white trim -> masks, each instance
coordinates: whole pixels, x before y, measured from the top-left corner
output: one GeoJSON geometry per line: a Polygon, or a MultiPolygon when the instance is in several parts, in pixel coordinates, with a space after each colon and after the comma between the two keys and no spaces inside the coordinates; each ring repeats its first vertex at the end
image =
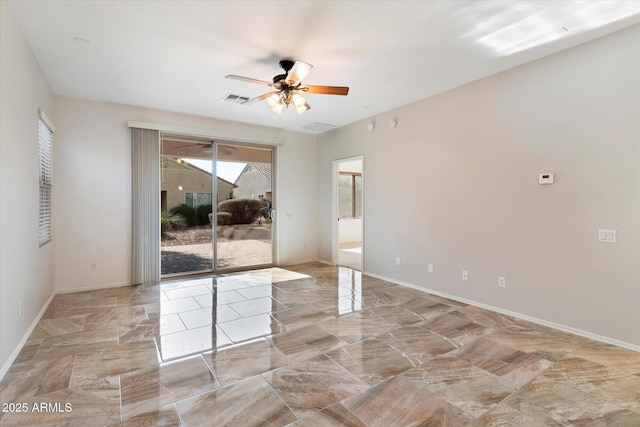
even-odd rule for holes
{"type": "Polygon", "coordinates": [[[284,268],[306,264],[314,263],[316,262],[320,262],[316,259],[305,259],[303,260],[297,260],[291,263],[285,263],[281,265],[274,265],[275,268],[284,268]]]}
{"type": "Polygon", "coordinates": [[[324,260],[320,259],[319,259],[316,261],[322,264],[331,265],[329,266],[334,266],[335,264],[329,261],[324,260]]]}
{"type": "Polygon", "coordinates": [[[39,313],[36,317],[23,337],[0,370],[0,381],[2,380],[12,365],[19,354],[22,350],[29,337],[48,308],[56,294],[55,290],[50,296],[39,313]]]}
{"type": "Polygon", "coordinates": [[[332,228],[331,233],[332,238],[331,241],[331,259],[332,261],[330,265],[337,265],[338,263],[339,228],[338,210],[338,184],[339,164],[339,160],[334,160],[332,163],[332,197],[331,224],[332,228]]]}
{"type": "Polygon", "coordinates": [[[52,133],[55,133],[55,128],[52,122],[44,112],[43,110],[39,108],[38,113],[39,117],[49,129],[52,133]]]}
{"type": "Polygon", "coordinates": [[[249,131],[245,129],[235,131],[227,129],[226,131],[200,129],[184,128],[177,126],[162,124],[133,121],[128,121],[126,125],[130,128],[136,128],[152,130],[157,130],[161,132],[174,133],[191,136],[215,139],[222,139],[231,142],[242,142],[269,145],[285,145],[284,139],[278,138],[270,138],[260,134],[249,131]]]}
{"type": "MultiPolygon", "coordinates": [[[[102,285],[91,287],[80,287],[68,289],[56,290],[56,295],[71,293],[99,290],[115,288],[134,286],[138,286],[130,283],[128,284],[112,284],[102,285]]],[[[145,285],[150,284],[159,283],[161,282],[153,282],[149,283],[145,283],[145,285]]]]}
{"type": "Polygon", "coordinates": [[[363,274],[379,279],[421,291],[485,309],[541,325],[594,340],[635,351],[640,353],[640,346],[623,341],[567,326],[548,321],[534,317],[518,313],[470,300],[416,285],[369,272],[363,272],[363,274]]]}

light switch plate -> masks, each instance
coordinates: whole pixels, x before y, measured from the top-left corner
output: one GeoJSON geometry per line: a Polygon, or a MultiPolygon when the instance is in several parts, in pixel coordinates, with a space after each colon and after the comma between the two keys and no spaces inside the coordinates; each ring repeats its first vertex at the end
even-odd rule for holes
{"type": "Polygon", "coordinates": [[[599,229],[598,232],[598,242],[607,243],[616,243],[616,230],[612,229],[599,229]]]}

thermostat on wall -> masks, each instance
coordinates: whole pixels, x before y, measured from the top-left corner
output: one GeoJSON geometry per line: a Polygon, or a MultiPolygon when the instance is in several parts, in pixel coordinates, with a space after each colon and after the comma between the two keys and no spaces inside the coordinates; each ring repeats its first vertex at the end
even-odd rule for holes
{"type": "Polygon", "coordinates": [[[554,182],[554,174],[552,173],[544,173],[539,175],[539,184],[553,184],[554,182]]]}

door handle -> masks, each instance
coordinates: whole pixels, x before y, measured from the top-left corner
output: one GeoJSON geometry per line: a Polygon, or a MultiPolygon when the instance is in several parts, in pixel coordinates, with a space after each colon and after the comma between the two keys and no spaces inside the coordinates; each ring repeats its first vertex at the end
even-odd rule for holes
{"type": "Polygon", "coordinates": [[[270,216],[272,220],[275,220],[275,209],[272,209],[270,213],[270,216]]]}

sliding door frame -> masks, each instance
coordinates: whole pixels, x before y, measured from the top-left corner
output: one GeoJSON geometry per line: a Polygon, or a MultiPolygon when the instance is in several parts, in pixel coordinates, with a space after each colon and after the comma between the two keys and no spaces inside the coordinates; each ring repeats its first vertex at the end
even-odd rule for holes
{"type": "Polygon", "coordinates": [[[278,225],[277,205],[278,207],[277,162],[277,146],[268,144],[223,140],[215,140],[213,148],[213,171],[212,175],[213,183],[213,192],[212,197],[215,201],[214,207],[217,209],[217,197],[218,193],[217,182],[218,145],[241,147],[259,149],[263,150],[267,149],[271,150],[271,161],[272,169],[271,182],[272,204],[271,245],[271,263],[237,267],[223,268],[218,267],[217,217],[213,215],[212,227],[213,261],[213,274],[226,273],[272,267],[278,264],[278,243],[277,235],[278,225]]]}

